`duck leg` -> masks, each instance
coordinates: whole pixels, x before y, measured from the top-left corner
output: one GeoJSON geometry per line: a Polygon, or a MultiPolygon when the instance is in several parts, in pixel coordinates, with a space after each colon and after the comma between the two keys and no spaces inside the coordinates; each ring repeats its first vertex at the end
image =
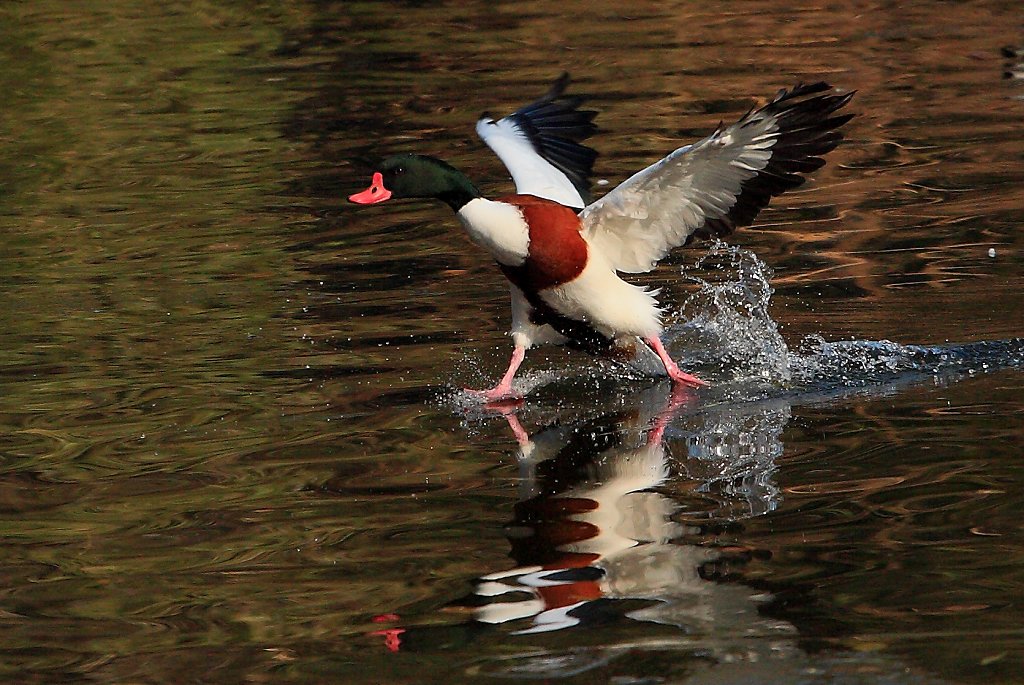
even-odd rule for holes
{"type": "Polygon", "coordinates": [[[667,374],[672,380],[674,384],[681,384],[693,387],[708,386],[708,383],[694,376],[681,371],[677,365],[672,359],[665,348],[659,336],[655,335],[653,336],[645,337],[644,340],[658,356],[664,365],[667,374]]]}
{"type": "Polygon", "coordinates": [[[490,389],[486,390],[476,390],[465,388],[466,392],[476,395],[489,402],[508,398],[516,396],[512,390],[512,381],[517,371],[524,360],[526,348],[516,344],[507,370],[497,385],[490,389]]]}

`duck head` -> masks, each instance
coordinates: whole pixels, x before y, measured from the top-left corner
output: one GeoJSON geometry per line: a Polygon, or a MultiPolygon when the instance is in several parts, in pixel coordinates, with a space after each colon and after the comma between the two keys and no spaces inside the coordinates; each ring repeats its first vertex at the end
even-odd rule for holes
{"type": "Polygon", "coordinates": [[[392,199],[415,198],[435,198],[446,202],[457,211],[470,200],[480,196],[479,192],[465,176],[455,168],[439,159],[424,155],[404,154],[387,158],[381,164],[378,171],[373,173],[371,184],[367,189],[349,196],[350,201],[357,204],[376,204],[392,199]]]}

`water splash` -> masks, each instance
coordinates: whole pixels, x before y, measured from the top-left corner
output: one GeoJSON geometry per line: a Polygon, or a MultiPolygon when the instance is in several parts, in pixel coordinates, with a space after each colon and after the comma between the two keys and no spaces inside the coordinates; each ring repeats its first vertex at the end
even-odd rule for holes
{"type": "Polygon", "coordinates": [[[718,383],[743,380],[772,382],[789,381],[791,377],[789,349],[769,311],[770,302],[774,291],[770,284],[774,271],[751,251],[717,242],[689,268],[683,270],[683,277],[696,285],[696,291],[687,298],[679,311],[686,324],[670,328],[667,334],[674,344],[684,341],[692,365],[716,369],[718,383]]]}
{"type": "Polygon", "coordinates": [[[794,369],[793,378],[804,385],[842,384],[848,386],[859,386],[884,382],[898,376],[910,374],[930,374],[935,376],[972,375],[1003,368],[1024,366],[1024,338],[931,346],[903,345],[888,340],[874,341],[862,341],[858,340],[829,342],[816,334],[803,339],[799,352],[791,354],[794,369]]]}
{"type": "Polygon", "coordinates": [[[1024,367],[1024,338],[931,346],[905,345],[890,341],[849,340],[829,342],[819,335],[807,336],[792,350],[781,335],[779,326],[770,315],[772,269],[749,250],[717,242],[682,275],[697,286],[678,311],[684,322],[669,329],[670,343],[676,353],[683,352],[689,366],[699,368],[715,385],[803,392],[874,386],[907,377],[927,375],[938,377],[970,375],[1008,367],[1024,367]]]}

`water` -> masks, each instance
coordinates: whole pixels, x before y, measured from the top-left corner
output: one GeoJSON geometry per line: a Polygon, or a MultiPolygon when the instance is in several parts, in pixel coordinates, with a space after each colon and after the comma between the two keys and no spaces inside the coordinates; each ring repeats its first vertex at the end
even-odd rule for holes
{"type": "Polygon", "coordinates": [[[619,683],[1018,683],[1022,662],[1022,387],[1021,188],[1024,184],[1023,87],[1002,47],[1022,44],[1018,2],[868,4],[846,7],[669,3],[631,8],[601,1],[576,8],[539,3],[62,3],[39,0],[0,7],[0,279],[0,528],[0,678],[7,682],[480,682],[515,679],[619,683]],[[613,183],[792,82],[822,78],[858,92],[846,141],[807,187],[783,198],[728,244],[677,251],[643,282],[664,289],[673,355],[715,384],[693,396],[673,394],[664,381],[563,350],[533,350],[523,370],[527,402],[507,416],[456,400],[458,387],[494,382],[507,360],[507,294],[497,272],[463,236],[445,209],[424,202],[355,210],[342,198],[365,185],[372,160],[400,150],[437,154],[467,171],[490,195],[510,190],[503,170],[471,133],[479,112],[506,110],[541,92],[565,68],[600,112],[598,175],[613,183]]]}

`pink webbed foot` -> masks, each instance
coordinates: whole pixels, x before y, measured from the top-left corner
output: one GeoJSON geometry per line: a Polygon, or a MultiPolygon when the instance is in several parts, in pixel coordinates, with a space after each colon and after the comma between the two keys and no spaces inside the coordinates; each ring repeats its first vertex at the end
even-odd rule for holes
{"type": "Polygon", "coordinates": [[[490,389],[484,390],[480,390],[468,388],[464,388],[464,392],[489,404],[507,401],[511,402],[517,400],[521,400],[521,397],[513,391],[510,384],[500,384],[490,389]]]}
{"type": "Polygon", "coordinates": [[[666,369],[670,377],[674,383],[683,385],[689,387],[706,387],[711,384],[695,376],[685,373],[676,367],[673,369],[666,369]]]}
{"type": "Polygon", "coordinates": [[[681,384],[690,387],[696,387],[709,386],[709,383],[682,371],[670,356],[658,336],[651,336],[644,339],[652,349],[658,356],[664,365],[667,374],[672,380],[674,384],[681,384]]]}
{"type": "Polygon", "coordinates": [[[463,389],[469,394],[475,396],[488,403],[499,402],[497,401],[519,399],[518,395],[512,391],[512,381],[515,374],[525,357],[525,347],[515,346],[507,371],[496,386],[487,390],[475,390],[467,388],[463,389]]]}

